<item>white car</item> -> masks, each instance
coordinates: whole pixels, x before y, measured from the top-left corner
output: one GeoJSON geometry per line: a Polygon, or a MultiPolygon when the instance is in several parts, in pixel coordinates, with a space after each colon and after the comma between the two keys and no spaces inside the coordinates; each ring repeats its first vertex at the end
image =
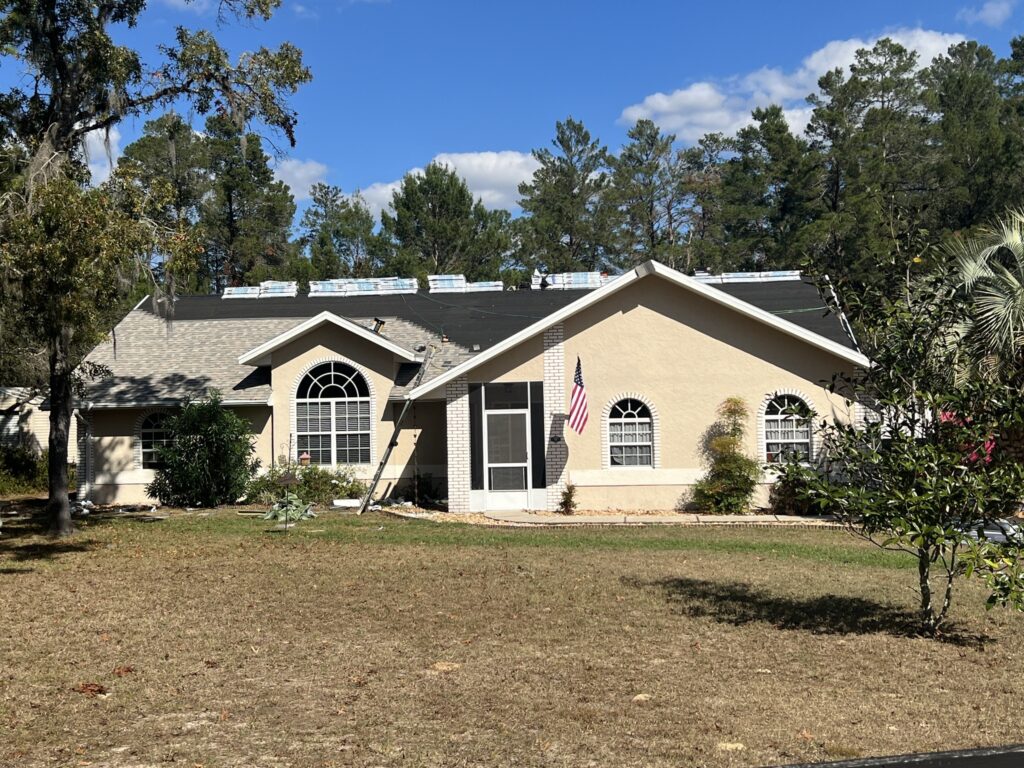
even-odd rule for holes
{"type": "Polygon", "coordinates": [[[987,521],[977,521],[966,527],[969,536],[974,539],[983,538],[988,541],[1001,544],[1012,544],[1024,547],[1024,523],[1003,518],[987,521]]]}

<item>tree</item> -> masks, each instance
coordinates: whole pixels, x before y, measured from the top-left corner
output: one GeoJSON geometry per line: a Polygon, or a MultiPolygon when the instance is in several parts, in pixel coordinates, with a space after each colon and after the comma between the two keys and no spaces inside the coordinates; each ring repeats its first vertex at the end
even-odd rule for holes
{"type": "Polygon", "coordinates": [[[998,225],[981,227],[976,236],[964,238],[959,236],[945,243],[944,251],[956,264],[958,282],[967,293],[969,302],[963,333],[966,349],[975,368],[990,377],[1019,384],[1024,383],[1024,210],[1010,211],[998,225]]]}
{"type": "MultiPolygon", "coordinates": [[[[146,212],[115,197],[131,193],[131,186],[117,186],[115,181],[99,189],[83,190],[73,179],[58,176],[34,190],[32,211],[6,219],[2,229],[3,245],[0,249],[0,263],[8,272],[2,291],[4,302],[17,307],[23,333],[34,345],[48,348],[50,419],[48,462],[51,525],[56,534],[70,533],[70,511],[67,498],[68,472],[68,439],[75,392],[81,379],[74,371],[78,354],[100,342],[108,329],[110,307],[119,307],[124,296],[139,280],[151,253],[160,246],[153,230],[140,222],[146,212]]],[[[164,251],[180,258],[175,267],[184,263],[184,254],[164,251]]]]}
{"type": "Polygon", "coordinates": [[[339,187],[318,183],[311,188],[311,203],[304,213],[301,224],[302,241],[308,249],[313,273],[318,280],[345,277],[370,277],[379,273],[382,250],[380,239],[374,231],[376,224],[374,215],[360,195],[346,196],[339,187]]]}
{"type": "Polygon", "coordinates": [[[147,493],[163,503],[178,506],[196,506],[211,507],[236,501],[244,495],[247,485],[259,467],[259,460],[255,458],[254,438],[249,422],[222,404],[222,396],[213,391],[205,401],[185,401],[180,410],[167,418],[166,427],[171,441],[158,451],[159,465],[154,479],[147,488],[147,493]]]}
{"type": "Polygon", "coordinates": [[[687,210],[687,225],[681,267],[685,269],[705,268],[721,271],[725,261],[726,238],[722,218],[724,188],[723,175],[724,157],[730,145],[724,134],[714,133],[703,136],[695,146],[681,150],[678,157],[680,169],[682,190],[687,210]]]}
{"type": "Polygon", "coordinates": [[[206,245],[204,264],[206,277],[218,294],[224,287],[253,281],[252,273],[258,267],[267,267],[271,272],[285,263],[289,254],[289,236],[296,208],[290,190],[283,182],[275,180],[268,158],[255,134],[246,135],[225,117],[213,116],[206,123],[206,165],[210,180],[210,191],[202,202],[199,221],[206,245]]]}
{"type": "Polygon", "coordinates": [[[719,419],[705,437],[709,467],[706,475],[694,485],[693,501],[701,509],[720,514],[745,514],[749,509],[750,501],[761,474],[761,466],[757,461],[745,454],[743,448],[746,423],[749,418],[749,412],[745,402],[739,397],[726,398],[718,409],[719,419]]]}
{"type": "Polygon", "coordinates": [[[1013,160],[1005,153],[1006,133],[1003,122],[1003,105],[999,90],[999,70],[996,58],[988,47],[969,41],[952,46],[945,55],[938,56],[922,73],[924,105],[932,115],[931,133],[936,147],[936,194],[929,204],[929,228],[937,232],[957,232],[974,226],[1000,212],[1008,199],[1007,164],[1013,160]]]}
{"type": "Polygon", "coordinates": [[[789,269],[800,267],[803,248],[800,238],[805,225],[814,220],[819,211],[819,197],[815,183],[819,166],[805,139],[792,135],[781,106],[754,109],[752,115],[753,123],[739,131],[731,147],[735,155],[724,163],[721,219],[728,243],[725,259],[732,268],[789,269]]]}
{"type": "MultiPolygon", "coordinates": [[[[117,237],[125,222],[103,194],[79,194],[63,182],[51,187],[47,182],[63,177],[80,179],[82,146],[89,135],[106,133],[123,121],[185,100],[201,114],[216,112],[242,125],[254,119],[294,140],[295,114],[287,105],[287,96],[311,78],[296,47],[286,44],[275,50],[260,48],[233,61],[209,31],[177,28],[173,40],[161,47],[158,64],[147,67],[139,50],[114,43],[111,29],[135,26],[146,0],[48,0],[3,0],[0,22],[0,59],[24,75],[0,97],[0,119],[10,162],[17,163],[17,181],[3,198],[0,220],[12,232],[4,247],[6,301],[18,301],[18,315],[39,321],[23,325],[48,355],[51,420],[49,451],[51,474],[49,508],[53,533],[63,535],[72,531],[67,491],[67,432],[72,409],[73,342],[99,333],[97,302],[109,298],[96,293],[119,287],[116,266],[131,274],[125,260],[147,260],[153,248],[125,227],[124,241],[117,237]]],[[[219,17],[268,18],[280,0],[219,0],[219,17]]]]}
{"type": "MultiPolygon", "coordinates": [[[[158,210],[153,211],[153,222],[166,229],[178,232],[181,237],[201,238],[197,229],[201,202],[210,189],[209,173],[206,164],[206,146],[203,138],[177,113],[171,112],[145,124],[142,137],[127,146],[118,165],[130,172],[142,189],[164,189],[166,203],[158,210]]],[[[209,279],[198,275],[188,275],[187,280],[189,290],[204,292],[209,291],[209,279]]],[[[151,265],[157,282],[173,290],[167,283],[164,265],[157,261],[158,254],[152,254],[151,265]]]]}
{"type": "Polygon", "coordinates": [[[540,166],[534,173],[531,181],[519,184],[520,206],[527,216],[522,248],[525,253],[524,262],[538,264],[550,272],[598,270],[614,263],[620,254],[614,243],[619,214],[609,192],[611,184],[610,161],[606,148],[588,132],[582,123],[570,118],[556,124],[556,136],[552,143],[556,151],[545,148],[534,150],[532,154],[540,166]]]}
{"type": "Polygon", "coordinates": [[[828,273],[857,290],[862,286],[895,286],[911,261],[936,242],[925,231],[926,196],[933,192],[936,148],[929,140],[928,116],[924,109],[921,81],[917,73],[917,55],[885,37],[869,50],[858,50],[847,78],[840,69],[828,73],[819,80],[820,94],[808,99],[814,109],[808,129],[813,148],[822,155],[821,191],[826,212],[815,223],[810,240],[815,244],[817,272],[828,273]]]}
{"type": "Polygon", "coordinates": [[[430,163],[421,174],[407,174],[394,192],[390,208],[382,213],[381,235],[394,247],[386,270],[399,274],[421,277],[431,274],[461,273],[471,280],[496,280],[509,252],[511,242],[509,232],[510,216],[507,211],[488,211],[479,199],[475,201],[466,183],[454,170],[437,163],[430,163]]]}
{"type": "Polygon", "coordinates": [[[872,358],[872,366],[835,379],[831,390],[872,409],[866,423],[824,422],[820,430],[820,465],[812,468],[794,467],[806,484],[803,495],[823,511],[839,515],[852,529],[886,549],[907,553],[917,560],[921,631],[936,635],[947,619],[957,578],[969,575],[982,576],[992,590],[989,605],[1012,605],[1024,610],[1023,549],[973,541],[971,533],[988,522],[1013,514],[1024,496],[1024,468],[1003,450],[1007,435],[1018,433],[1024,421],[1024,406],[1015,386],[953,375],[958,368],[956,331],[965,318],[965,307],[945,274],[916,281],[906,295],[895,300],[880,298],[870,302],[879,307],[875,328],[861,338],[872,358]]]}
{"type": "Polygon", "coordinates": [[[684,222],[684,194],[680,165],[673,149],[674,135],[661,133],[653,121],[644,119],[637,122],[627,134],[630,140],[612,162],[614,198],[623,215],[620,248],[624,263],[638,263],[651,258],[673,266],[677,261],[684,222]]]}

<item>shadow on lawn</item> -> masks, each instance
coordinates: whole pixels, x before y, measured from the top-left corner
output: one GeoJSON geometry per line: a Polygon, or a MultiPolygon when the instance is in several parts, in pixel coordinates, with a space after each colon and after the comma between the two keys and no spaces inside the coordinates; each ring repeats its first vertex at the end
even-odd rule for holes
{"type": "MultiPolygon", "coordinates": [[[[863,598],[837,595],[824,595],[802,598],[775,595],[761,589],[739,582],[724,583],[685,578],[674,578],[646,581],[623,577],[622,583],[636,589],[653,589],[662,592],[668,602],[684,615],[696,618],[707,618],[737,626],[753,623],[765,623],[781,630],[802,630],[820,634],[861,634],[884,633],[897,637],[917,637],[921,635],[919,618],[913,611],[863,598]]],[[[970,633],[951,623],[939,640],[957,645],[980,647],[990,640],[986,636],[970,633]]]]}

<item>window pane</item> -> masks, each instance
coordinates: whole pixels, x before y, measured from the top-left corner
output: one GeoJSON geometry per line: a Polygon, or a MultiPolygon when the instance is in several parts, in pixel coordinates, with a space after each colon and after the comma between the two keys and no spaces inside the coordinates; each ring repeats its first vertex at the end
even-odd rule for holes
{"type": "Polygon", "coordinates": [[[519,414],[487,414],[487,458],[489,463],[525,463],[527,459],[527,424],[525,415],[519,414]]]}
{"type": "Polygon", "coordinates": [[[528,405],[528,383],[524,382],[510,383],[486,384],[484,387],[485,409],[526,409],[528,405]]]}

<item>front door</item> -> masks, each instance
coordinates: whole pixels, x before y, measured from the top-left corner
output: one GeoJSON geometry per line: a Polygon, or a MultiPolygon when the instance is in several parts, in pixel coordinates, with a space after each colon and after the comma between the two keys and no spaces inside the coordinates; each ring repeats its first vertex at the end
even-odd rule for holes
{"type": "Polygon", "coordinates": [[[485,411],[484,425],[485,467],[484,479],[489,509],[500,510],[529,508],[529,490],[531,486],[530,465],[530,422],[528,409],[516,410],[504,409],[500,411],[485,411]]]}

